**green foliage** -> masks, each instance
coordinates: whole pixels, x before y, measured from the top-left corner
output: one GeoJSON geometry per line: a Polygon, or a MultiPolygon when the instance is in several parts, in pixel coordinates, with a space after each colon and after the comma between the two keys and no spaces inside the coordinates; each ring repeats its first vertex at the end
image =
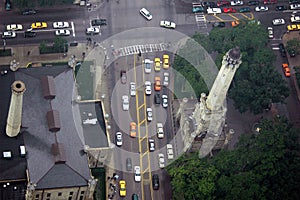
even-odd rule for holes
{"type": "Polygon", "coordinates": [[[35,1],[29,0],[13,0],[14,7],[15,7],[21,10],[25,8],[36,8],[34,7],[39,6],[43,7],[56,5],[69,4],[73,4],[74,0],[39,0],[35,1]]]}
{"type": "Polygon", "coordinates": [[[300,53],[300,40],[297,39],[297,38],[293,38],[295,39],[292,39],[288,41],[287,40],[286,49],[290,56],[291,55],[299,55],[300,53]]]}
{"type": "Polygon", "coordinates": [[[68,52],[68,44],[66,39],[60,37],[56,37],[54,40],[53,44],[48,44],[44,41],[41,42],[40,45],[39,49],[41,54],[54,53],[63,53],[68,52]]]}
{"type": "Polygon", "coordinates": [[[12,56],[12,51],[9,47],[9,49],[4,49],[6,50],[2,49],[0,51],[0,57],[11,56],[12,56]]]}
{"type": "Polygon", "coordinates": [[[295,66],[294,68],[296,73],[295,72],[298,87],[300,88],[300,67],[299,66],[295,66]]]}
{"type": "Polygon", "coordinates": [[[250,134],[246,134],[242,135],[236,149],[231,151],[222,151],[211,159],[198,159],[198,154],[184,155],[171,165],[166,168],[172,179],[171,183],[175,199],[199,199],[242,200],[263,199],[282,199],[295,200],[300,198],[298,190],[300,186],[300,169],[299,144],[297,136],[298,130],[292,129],[290,124],[284,119],[280,118],[276,118],[272,120],[263,120],[260,124],[261,130],[258,135],[250,134]],[[202,188],[203,184],[206,187],[202,188]]]}

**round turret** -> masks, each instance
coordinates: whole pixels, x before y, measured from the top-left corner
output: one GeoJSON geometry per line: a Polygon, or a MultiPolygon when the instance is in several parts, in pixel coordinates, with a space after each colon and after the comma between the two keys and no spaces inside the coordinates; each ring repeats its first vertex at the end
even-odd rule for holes
{"type": "Polygon", "coordinates": [[[240,51],[239,47],[236,47],[232,49],[229,51],[229,57],[234,60],[236,60],[240,59],[240,55],[241,57],[240,52],[240,51]]]}

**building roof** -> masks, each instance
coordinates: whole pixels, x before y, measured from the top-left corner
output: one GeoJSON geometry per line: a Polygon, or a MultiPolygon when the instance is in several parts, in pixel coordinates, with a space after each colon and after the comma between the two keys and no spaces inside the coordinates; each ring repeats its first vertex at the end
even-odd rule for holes
{"type": "Polygon", "coordinates": [[[25,145],[27,150],[27,166],[31,182],[37,185],[36,189],[63,187],[78,186],[87,185],[90,176],[90,172],[87,161],[87,157],[83,152],[84,140],[82,131],[79,130],[77,123],[82,121],[76,117],[80,115],[78,105],[74,101],[74,81],[72,69],[65,66],[57,66],[53,67],[47,67],[20,69],[15,73],[15,79],[23,81],[27,89],[24,95],[23,102],[22,125],[27,130],[23,133],[25,145]],[[56,90],[56,95],[54,99],[50,100],[45,99],[42,87],[41,80],[42,76],[53,76],[56,90]],[[59,131],[55,133],[49,131],[46,115],[49,110],[55,110],[59,111],[60,121],[61,125],[59,131]],[[65,163],[60,162],[55,165],[55,157],[52,151],[52,144],[57,142],[64,145],[65,157],[65,163]]]}

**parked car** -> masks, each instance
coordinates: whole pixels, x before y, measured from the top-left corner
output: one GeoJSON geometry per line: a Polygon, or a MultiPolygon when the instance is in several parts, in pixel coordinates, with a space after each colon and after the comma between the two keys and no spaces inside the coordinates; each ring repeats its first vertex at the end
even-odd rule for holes
{"type": "Polygon", "coordinates": [[[132,169],[132,162],[131,158],[127,158],[126,161],[126,169],[127,171],[131,171],[132,169]]]}
{"type": "Polygon", "coordinates": [[[147,115],[147,119],[150,123],[153,119],[153,117],[152,108],[148,108],[146,109],[147,115]]]}
{"type": "Polygon", "coordinates": [[[282,57],[286,57],[286,51],[284,46],[283,43],[280,43],[279,46],[279,51],[282,57]]]}
{"type": "Polygon", "coordinates": [[[240,23],[238,20],[233,21],[231,22],[231,26],[234,27],[238,26],[240,23]]]}
{"type": "Polygon", "coordinates": [[[136,84],[134,82],[130,82],[130,95],[132,96],[136,96],[136,84]]]}
{"type": "Polygon", "coordinates": [[[86,29],[86,34],[89,35],[99,34],[100,33],[100,29],[97,27],[90,27],[86,29]]]}
{"type": "Polygon", "coordinates": [[[121,145],[122,147],[122,133],[121,132],[117,132],[116,135],[116,145],[120,147],[121,145]]]}
{"type": "Polygon", "coordinates": [[[250,6],[254,6],[259,5],[259,1],[249,1],[248,4],[250,6]]]}
{"type": "Polygon", "coordinates": [[[221,8],[216,7],[214,8],[208,8],[207,10],[207,14],[218,14],[222,13],[222,12],[221,8]]]}
{"type": "Polygon", "coordinates": [[[229,1],[221,0],[222,1],[218,1],[217,4],[218,7],[225,6],[229,6],[230,4],[230,2],[229,1]]]}
{"type": "Polygon", "coordinates": [[[169,55],[165,54],[163,56],[163,67],[164,69],[168,69],[169,67],[169,55]]]}
{"type": "Polygon", "coordinates": [[[231,7],[232,6],[237,6],[242,5],[245,3],[242,1],[238,1],[240,0],[234,1],[236,0],[230,2],[231,7]]]}
{"type": "Polygon", "coordinates": [[[136,137],[136,133],[137,135],[136,130],[136,123],[135,122],[131,122],[130,125],[130,136],[132,137],[136,137]]]}
{"type": "Polygon", "coordinates": [[[5,10],[8,11],[12,9],[12,2],[11,4],[10,0],[6,0],[5,3],[5,10]]]}
{"type": "Polygon", "coordinates": [[[105,19],[94,19],[92,20],[91,21],[91,26],[100,26],[107,25],[107,20],[105,19]]]}
{"type": "Polygon", "coordinates": [[[141,180],[141,171],[140,166],[134,166],[134,178],[135,182],[140,182],[141,180]]]}
{"type": "Polygon", "coordinates": [[[174,22],[168,21],[160,21],[160,26],[163,27],[168,28],[175,29],[176,25],[174,22]]]}
{"type": "Polygon", "coordinates": [[[214,2],[203,2],[200,4],[204,7],[216,7],[216,3],[214,2]]]}
{"type": "Polygon", "coordinates": [[[120,72],[121,82],[122,84],[126,84],[127,80],[126,70],[125,72],[125,70],[121,70],[120,72]]]}
{"type": "Polygon", "coordinates": [[[11,25],[7,25],[6,28],[7,31],[18,31],[23,29],[23,26],[20,24],[9,24],[11,25]]]}
{"type": "Polygon", "coordinates": [[[157,92],[154,96],[154,100],[155,104],[160,104],[160,94],[158,93],[157,92]]]}
{"type": "Polygon", "coordinates": [[[164,86],[168,86],[169,84],[169,73],[168,72],[164,72],[163,76],[164,74],[163,83],[164,86]]]}
{"type": "Polygon", "coordinates": [[[158,155],[158,164],[160,168],[164,168],[165,167],[165,163],[164,154],[160,153],[158,155]]]}
{"type": "Polygon", "coordinates": [[[289,4],[296,4],[300,3],[300,0],[289,0],[289,4]]]}
{"type": "Polygon", "coordinates": [[[141,10],[139,11],[141,15],[145,17],[147,20],[151,20],[152,18],[152,14],[145,8],[141,8],[143,9],[139,9],[141,10]]]}
{"type": "Polygon", "coordinates": [[[195,13],[203,12],[206,10],[201,6],[196,6],[192,8],[192,12],[195,13]]]}
{"type": "Polygon", "coordinates": [[[159,178],[158,174],[153,174],[152,177],[152,184],[153,190],[158,190],[159,188],[159,178]]]}
{"type": "Polygon", "coordinates": [[[235,13],[236,11],[236,9],[229,7],[231,8],[226,8],[228,7],[224,8],[223,9],[223,13],[235,13]]]}
{"type": "Polygon", "coordinates": [[[267,4],[276,4],[277,2],[277,0],[265,0],[262,2],[266,5],[267,4]]]}
{"type": "Polygon", "coordinates": [[[23,9],[22,15],[33,15],[37,13],[38,11],[34,9],[25,9],[24,11],[23,9]]]}
{"type": "Polygon", "coordinates": [[[151,95],[152,92],[151,87],[151,82],[149,81],[145,81],[145,94],[147,95],[151,95]]]}
{"type": "Polygon", "coordinates": [[[282,11],[287,10],[287,7],[283,5],[279,5],[281,6],[276,6],[275,9],[277,11],[282,11]]]}
{"type": "Polygon", "coordinates": [[[120,180],[119,183],[119,192],[121,197],[125,197],[126,195],[126,181],[124,180],[120,180]]]}
{"type": "Polygon", "coordinates": [[[283,19],[274,19],[272,22],[274,26],[279,25],[284,25],[285,24],[285,20],[283,19]]]}
{"type": "Polygon", "coordinates": [[[291,4],[290,7],[291,10],[296,10],[300,9],[300,4],[291,4]]]}
{"type": "Polygon", "coordinates": [[[159,138],[160,139],[164,138],[163,124],[161,123],[157,123],[156,130],[158,139],[159,138]]]}
{"type": "Polygon", "coordinates": [[[290,77],[291,74],[289,66],[287,63],[283,63],[282,66],[283,71],[286,77],[290,77]]]}
{"type": "Polygon", "coordinates": [[[151,73],[151,60],[147,58],[147,59],[144,60],[145,73],[151,73]]]}
{"type": "Polygon", "coordinates": [[[255,9],[256,12],[263,12],[268,11],[269,8],[266,6],[257,6],[255,9]]]}
{"type": "Polygon", "coordinates": [[[127,95],[123,95],[122,98],[122,107],[124,111],[128,111],[129,109],[129,99],[127,95]]]}
{"type": "Polygon", "coordinates": [[[160,91],[161,89],[161,81],[159,76],[157,76],[155,77],[154,90],[156,91],[160,91]]]}
{"type": "Polygon", "coordinates": [[[36,36],[36,32],[30,31],[26,31],[25,30],[24,35],[25,38],[30,37],[35,37],[36,36]]]}
{"type": "Polygon", "coordinates": [[[269,39],[273,39],[274,37],[273,32],[273,28],[272,27],[268,27],[267,29],[268,31],[268,35],[269,39]]]}
{"type": "Polygon", "coordinates": [[[8,39],[15,38],[16,37],[16,33],[13,31],[5,31],[4,33],[3,31],[2,38],[3,39],[8,39]]]}
{"type": "Polygon", "coordinates": [[[149,151],[151,152],[155,151],[155,144],[154,139],[150,139],[148,140],[149,142],[149,151]]]}
{"type": "Polygon", "coordinates": [[[291,31],[300,30],[300,24],[291,24],[293,25],[288,25],[287,28],[290,32],[291,31]]]}
{"type": "Polygon", "coordinates": [[[67,22],[54,22],[53,24],[53,28],[69,28],[69,23],[67,22]]]}
{"type": "Polygon", "coordinates": [[[36,23],[32,23],[31,26],[32,29],[40,29],[47,28],[47,23],[45,22],[34,22],[36,23]]]}
{"type": "Polygon", "coordinates": [[[59,29],[61,30],[56,30],[55,33],[56,36],[69,36],[70,34],[70,30],[64,29],[59,29]]]}
{"type": "Polygon", "coordinates": [[[240,8],[239,11],[241,13],[250,12],[252,10],[248,7],[242,7],[244,8],[240,8]]]}
{"type": "Polygon", "coordinates": [[[299,23],[300,21],[300,16],[292,16],[290,19],[292,23],[299,23]]]}
{"type": "Polygon", "coordinates": [[[168,106],[168,96],[166,95],[162,95],[162,104],[163,108],[167,108],[168,106]]]}
{"type": "Polygon", "coordinates": [[[168,144],[166,145],[167,151],[167,158],[170,160],[174,159],[174,155],[173,148],[172,144],[168,144]]]}
{"type": "Polygon", "coordinates": [[[161,68],[161,63],[160,58],[155,57],[157,58],[154,59],[155,67],[155,71],[159,72],[161,68]]]}

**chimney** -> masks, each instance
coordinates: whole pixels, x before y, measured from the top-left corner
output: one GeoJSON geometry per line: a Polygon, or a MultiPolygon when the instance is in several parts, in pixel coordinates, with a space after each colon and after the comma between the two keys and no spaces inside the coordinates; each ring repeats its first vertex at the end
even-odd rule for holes
{"type": "Polygon", "coordinates": [[[7,136],[12,137],[14,137],[18,135],[20,131],[21,123],[22,112],[23,98],[23,93],[24,93],[26,89],[25,84],[21,81],[15,81],[11,86],[12,93],[11,98],[8,116],[7,121],[6,132],[7,136]]]}

